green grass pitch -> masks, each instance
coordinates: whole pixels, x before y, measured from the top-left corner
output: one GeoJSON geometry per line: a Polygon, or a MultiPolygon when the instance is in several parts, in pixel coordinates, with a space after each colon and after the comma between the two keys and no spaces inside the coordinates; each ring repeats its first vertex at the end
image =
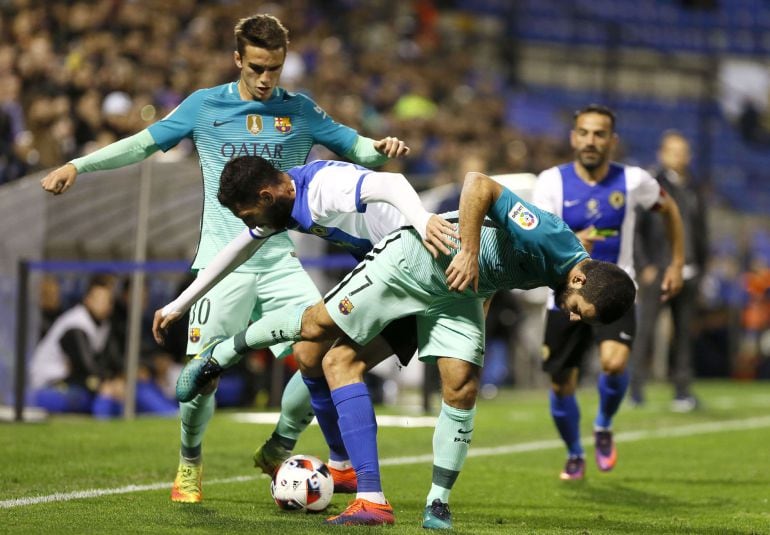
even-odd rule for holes
{"type": "MultiPolygon", "coordinates": [[[[622,407],[614,422],[620,458],[614,472],[600,474],[593,463],[593,445],[587,444],[588,467],[586,481],[564,483],[557,478],[566,456],[548,414],[547,391],[503,391],[496,399],[479,401],[471,454],[450,498],[456,532],[471,534],[529,533],[600,534],[770,534],[770,388],[767,383],[701,382],[695,386],[704,408],[686,415],[669,412],[670,388],[660,385],[649,388],[650,401],[642,408],[622,407]]],[[[178,420],[143,417],[135,421],[99,421],[75,417],[53,418],[38,424],[0,424],[0,533],[169,533],[192,534],[267,533],[288,535],[363,529],[370,533],[425,533],[419,523],[430,481],[431,428],[380,427],[379,444],[384,489],[396,512],[396,526],[376,528],[343,528],[322,526],[324,516],[282,512],[271,502],[268,479],[251,467],[251,454],[272,429],[272,425],[235,422],[232,412],[220,411],[211,423],[204,444],[204,503],[192,505],[170,503],[169,492],[178,457],[178,420]]],[[[597,402],[594,388],[584,388],[580,391],[583,437],[589,439],[597,402]]],[[[326,452],[318,426],[313,426],[303,435],[295,451],[325,458],[326,452]]],[[[346,505],[349,495],[335,496],[327,513],[337,513],[346,505]]],[[[405,414],[406,409],[380,408],[378,414],[405,414]]]]}

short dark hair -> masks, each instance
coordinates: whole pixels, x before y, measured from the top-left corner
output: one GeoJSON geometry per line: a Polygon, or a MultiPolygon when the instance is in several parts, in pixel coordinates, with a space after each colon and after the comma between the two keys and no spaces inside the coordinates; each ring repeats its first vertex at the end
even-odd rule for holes
{"type": "Polygon", "coordinates": [[[255,203],[259,200],[259,191],[266,186],[278,184],[280,180],[281,172],[268,161],[258,156],[242,156],[231,160],[224,166],[220,178],[220,184],[217,197],[222,205],[231,210],[240,205],[255,203]]]}
{"type": "Polygon", "coordinates": [[[607,106],[595,103],[593,103],[575,111],[573,117],[573,123],[576,123],[578,117],[588,113],[595,113],[606,116],[610,118],[611,128],[613,132],[615,131],[616,117],[614,111],[607,106]]]}
{"type": "Polygon", "coordinates": [[[287,50],[289,42],[288,31],[278,18],[268,14],[258,14],[239,20],[234,29],[236,44],[236,49],[240,55],[244,55],[245,47],[249,45],[268,50],[275,50],[280,49],[287,50]]]}
{"type": "Polygon", "coordinates": [[[594,305],[596,312],[596,318],[600,323],[609,324],[621,318],[634,304],[636,293],[635,284],[629,275],[621,268],[613,263],[591,259],[585,262],[581,267],[582,271],[586,278],[586,283],[578,292],[590,303],[594,305]]]}

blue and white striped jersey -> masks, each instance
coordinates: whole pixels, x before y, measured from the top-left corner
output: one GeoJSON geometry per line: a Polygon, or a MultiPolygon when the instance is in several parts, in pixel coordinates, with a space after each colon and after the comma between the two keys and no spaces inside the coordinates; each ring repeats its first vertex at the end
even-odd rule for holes
{"type": "Polygon", "coordinates": [[[533,194],[534,204],[562,218],[574,232],[593,226],[606,237],[603,241],[594,242],[591,258],[612,262],[618,265],[634,279],[633,248],[636,208],[651,209],[659,202],[663,193],[657,181],[644,170],[638,167],[611,163],[606,178],[595,184],[588,184],[579,177],[575,171],[574,162],[544,170],[539,176],[533,194]]]}
{"type": "Polygon", "coordinates": [[[292,168],[287,171],[295,185],[296,196],[288,228],[320,237],[347,250],[360,261],[385,235],[405,224],[405,217],[391,204],[380,202],[365,204],[361,199],[361,188],[364,178],[374,172],[355,164],[337,161],[320,160],[292,168]]]}

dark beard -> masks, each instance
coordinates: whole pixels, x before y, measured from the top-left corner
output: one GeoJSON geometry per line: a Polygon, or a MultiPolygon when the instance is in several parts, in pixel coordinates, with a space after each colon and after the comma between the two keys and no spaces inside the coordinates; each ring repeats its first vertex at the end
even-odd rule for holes
{"type": "Polygon", "coordinates": [[[555,303],[559,308],[563,310],[565,305],[566,299],[576,291],[575,289],[568,288],[566,284],[559,284],[554,290],[554,297],[555,303]]]}
{"type": "Polygon", "coordinates": [[[597,152],[594,161],[586,162],[581,151],[577,153],[577,158],[581,165],[588,171],[592,171],[598,168],[604,164],[606,159],[604,155],[597,152]]]}
{"type": "Polygon", "coordinates": [[[275,202],[266,210],[265,217],[268,226],[276,230],[282,230],[288,227],[291,220],[291,215],[294,204],[294,200],[289,198],[276,198],[275,202]]]}

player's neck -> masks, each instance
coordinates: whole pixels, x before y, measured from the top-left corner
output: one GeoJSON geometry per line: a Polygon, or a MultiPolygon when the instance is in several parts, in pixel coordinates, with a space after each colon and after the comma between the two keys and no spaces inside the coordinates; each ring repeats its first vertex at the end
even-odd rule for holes
{"type": "MultiPolygon", "coordinates": [[[[262,102],[261,100],[257,99],[247,90],[245,85],[241,78],[237,83],[237,89],[241,100],[250,101],[257,101],[262,102]]],[[[272,91],[270,97],[274,94],[275,90],[272,91]]]]}
{"type": "Polygon", "coordinates": [[[584,167],[578,160],[574,160],[574,167],[577,175],[585,182],[592,185],[600,182],[607,176],[609,169],[609,160],[600,166],[591,170],[584,167]]]}

